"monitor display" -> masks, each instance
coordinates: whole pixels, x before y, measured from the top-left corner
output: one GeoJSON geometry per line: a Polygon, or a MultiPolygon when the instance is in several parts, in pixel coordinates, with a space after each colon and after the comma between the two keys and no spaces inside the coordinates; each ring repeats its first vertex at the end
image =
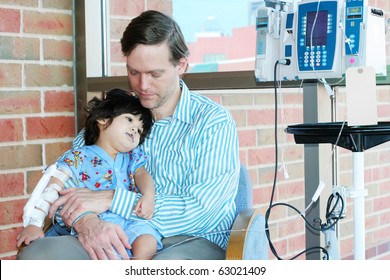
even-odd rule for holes
{"type": "Polygon", "coordinates": [[[328,11],[318,11],[320,12],[314,11],[316,12],[308,12],[307,14],[306,41],[306,46],[319,46],[326,45],[327,41],[328,23],[328,11]]]}

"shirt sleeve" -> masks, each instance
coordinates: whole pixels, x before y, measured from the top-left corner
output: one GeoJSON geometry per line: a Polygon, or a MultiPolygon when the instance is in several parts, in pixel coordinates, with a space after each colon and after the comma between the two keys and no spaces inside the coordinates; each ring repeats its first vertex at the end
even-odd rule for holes
{"type": "Polygon", "coordinates": [[[135,173],[137,169],[145,165],[147,161],[147,157],[145,153],[142,148],[138,147],[137,147],[129,152],[128,152],[130,159],[130,164],[129,168],[131,172],[135,173]]]}
{"type": "Polygon", "coordinates": [[[85,129],[83,128],[74,139],[72,143],[72,149],[75,149],[80,148],[84,146],[85,146],[85,141],[84,137],[85,133],[85,129]]]}
{"type": "Polygon", "coordinates": [[[64,189],[71,188],[77,188],[78,184],[77,180],[79,172],[79,168],[78,168],[81,164],[82,158],[77,156],[81,152],[77,150],[69,150],[60,157],[57,161],[58,168],[62,170],[67,173],[70,177],[68,179],[64,184],[64,189]]]}
{"type": "MultiPolygon", "coordinates": [[[[181,191],[177,193],[156,193],[155,212],[151,223],[165,237],[181,234],[194,235],[212,231],[222,223],[226,223],[225,228],[229,229],[234,218],[235,207],[234,200],[237,191],[239,174],[238,138],[236,126],[233,121],[226,118],[220,121],[214,121],[198,136],[202,138],[197,146],[190,152],[185,160],[194,161],[194,164],[181,187],[181,191]]],[[[132,218],[132,209],[137,198],[135,194],[121,190],[117,190],[114,196],[111,211],[127,219],[132,218]]]]}

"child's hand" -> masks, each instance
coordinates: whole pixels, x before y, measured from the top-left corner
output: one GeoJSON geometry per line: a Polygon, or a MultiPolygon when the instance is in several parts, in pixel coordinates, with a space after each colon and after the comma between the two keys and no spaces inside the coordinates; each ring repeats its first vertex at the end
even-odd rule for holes
{"type": "Polygon", "coordinates": [[[40,227],[32,225],[29,225],[23,229],[21,233],[17,236],[17,246],[20,247],[23,243],[26,245],[37,239],[42,238],[44,237],[44,233],[42,229],[40,227]]]}
{"type": "Polygon", "coordinates": [[[154,211],[154,196],[149,196],[145,194],[138,200],[134,208],[134,213],[139,217],[146,219],[151,219],[153,215],[154,211]]]}

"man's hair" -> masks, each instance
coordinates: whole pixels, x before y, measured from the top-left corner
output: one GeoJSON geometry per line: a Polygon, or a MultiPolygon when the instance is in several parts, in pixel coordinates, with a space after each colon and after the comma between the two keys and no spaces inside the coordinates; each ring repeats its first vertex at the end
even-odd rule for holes
{"type": "Polygon", "coordinates": [[[140,136],[140,144],[142,144],[149,132],[153,124],[154,120],[152,113],[149,109],[143,107],[137,97],[133,96],[127,91],[120,89],[114,89],[103,93],[101,98],[93,97],[88,103],[86,110],[88,114],[85,124],[85,134],[84,136],[86,145],[91,145],[95,144],[100,134],[100,130],[98,124],[98,120],[102,119],[106,119],[108,120],[106,128],[110,125],[115,117],[124,114],[140,115],[140,119],[143,124],[143,131],[140,136]]]}
{"type": "Polygon", "coordinates": [[[170,17],[160,12],[152,10],[149,10],[142,13],[131,21],[124,32],[121,40],[122,52],[127,57],[139,44],[146,45],[158,45],[167,42],[171,53],[170,61],[176,66],[181,58],[188,57],[189,51],[179,25],[170,17]]]}

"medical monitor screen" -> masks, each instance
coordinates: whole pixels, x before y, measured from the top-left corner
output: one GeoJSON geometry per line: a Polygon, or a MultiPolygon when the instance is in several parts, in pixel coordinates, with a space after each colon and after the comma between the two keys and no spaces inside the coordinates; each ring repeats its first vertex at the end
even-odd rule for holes
{"type": "Polygon", "coordinates": [[[307,15],[306,41],[306,46],[317,46],[326,45],[327,41],[328,19],[328,11],[318,11],[320,12],[314,11],[316,12],[308,12],[307,15]]]}
{"type": "Polygon", "coordinates": [[[261,17],[257,18],[257,28],[263,28],[268,26],[268,17],[261,17]]]}
{"type": "Polygon", "coordinates": [[[348,19],[361,18],[362,16],[362,7],[358,6],[359,7],[348,7],[347,10],[347,17],[348,19]]]}

